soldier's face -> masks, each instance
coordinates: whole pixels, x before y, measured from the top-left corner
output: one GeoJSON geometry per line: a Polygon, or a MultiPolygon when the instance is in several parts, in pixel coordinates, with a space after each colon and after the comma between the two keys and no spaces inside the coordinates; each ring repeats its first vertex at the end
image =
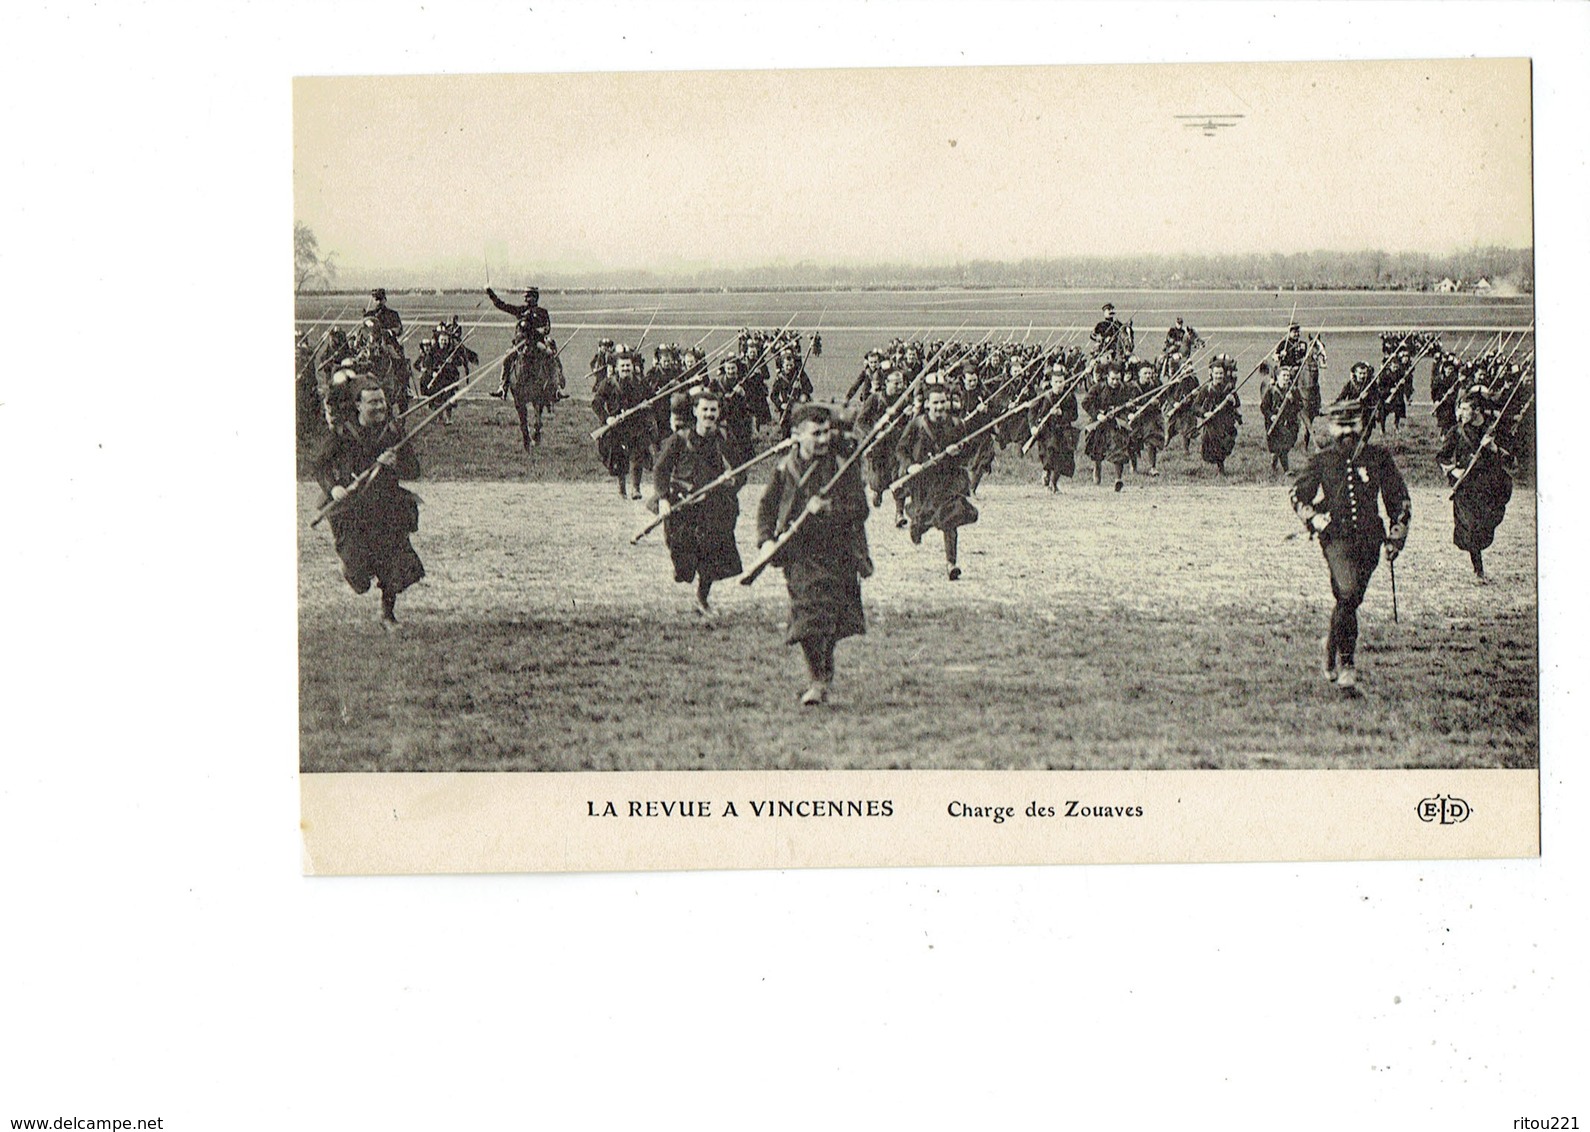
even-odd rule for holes
{"type": "Polygon", "coordinates": [[[891,373],[886,380],[886,389],[889,395],[893,397],[898,397],[904,386],[904,380],[902,376],[896,373],[891,373]]]}
{"type": "Polygon", "coordinates": [[[616,364],[618,376],[621,380],[633,378],[635,371],[633,360],[628,358],[620,358],[616,364]]]}
{"type": "Polygon", "coordinates": [[[832,443],[832,425],[829,421],[807,420],[795,428],[792,434],[803,457],[810,458],[827,454],[832,443]]]}
{"type": "Polygon", "coordinates": [[[710,435],[717,430],[720,417],[721,405],[716,399],[704,398],[695,401],[694,410],[697,432],[703,436],[710,435]]]}
{"type": "Polygon", "coordinates": [[[1056,393],[1060,392],[1065,383],[1065,377],[1063,373],[1059,371],[1053,371],[1049,376],[1049,387],[1051,391],[1056,393]]]}
{"type": "Polygon", "coordinates": [[[360,393],[358,404],[358,423],[364,427],[378,426],[387,422],[389,414],[385,393],[378,389],[367,389],[360,393]]]}
{"type": "Polygon", "coordinates": [[[936,391],[928,395],[926,402],[926,409],[929,419],[936,422],[942,420],[948,415],[950,406],[948,395],[941,391],[936,391]]]}

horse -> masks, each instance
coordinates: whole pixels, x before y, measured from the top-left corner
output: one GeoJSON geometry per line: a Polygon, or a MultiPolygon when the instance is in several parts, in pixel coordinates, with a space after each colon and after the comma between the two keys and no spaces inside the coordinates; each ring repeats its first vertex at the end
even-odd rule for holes
{"type": "Polygon", "coordinates": [[[550,343],[542,344],[525,341],[511,354],[505,363],[508,369],[507,382],[513,398],[520,425],[523,449],[527,452],[541,441],[543,413],[554,409],[561,396],[561,366],[550,343]],[[530,425],[529,410],[534,407],[534,427],[530,425]]]}

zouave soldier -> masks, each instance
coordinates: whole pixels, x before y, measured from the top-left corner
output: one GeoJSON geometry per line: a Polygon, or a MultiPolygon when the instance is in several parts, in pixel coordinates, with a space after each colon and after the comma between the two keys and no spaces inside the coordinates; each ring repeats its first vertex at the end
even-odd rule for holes
{"type": "Polygon", "coordinates": [[[1306,436],[1313,422],[1321,413],[1322,401],[1320,386],[1320,370],[1326,359],[1323,344],[1316,338],[1303,340],[1300,324],[1292,321],[1285,337],[1279,341],[1273,353],[1274,364],[1277,370],[1288,367],[1300,370],[1302,410],[1301,415],[1306,436]]]}
{"type": "Polygon", "coordinates": [[[812,515],[772,559],[772,565],[784,570],[791,606],[786,642],[801,645],[811,681],[799,699],[802,706],[815,706],[826,701],[835,671],[835,646],[839,640],[866,633],[859,582],[873,573],[864,527],[869,510],[858,466],[852,465],[826,496],[819,493],[837,475],[840,462],[851,452],[854,441],[839,437],[831,410],[809,402],[795,407],[791,423],[795,446],[777,463],[758,507],[758,542],[764,554],[803,510],[812,515]]]}
{"type": "Polygon", "coordinates": [[[1035,437],[1035,444],[1044,473],[1044,487],[1057,494],[1059,477],[1073,478],[1075,471],[1075,452],[1079,436],[1075,423],[1078,418],[1078,406],[1074,391],[1065,389],[1069,379],[1065,366],[1057,362],[1050,364],[1048,372],[1048,391],[1028,410],[1028,433],[1035,437]]]}
{"type": "Polygon", "coordinates": [[[314,455],[312,467],[323,494],[320,506],[333,501],[345,501],[329,517],[336,552],[342,561],[344,578],[356,594],[367,593],[375,581],[381,593],[381,624],[389,631],[396,629],[395,605],[398,595],[425,576],[424,568],[408,537],[418,529],[418,498],[400,486],[400,480],[418,477],[420,468],[412,447],[394,447],[404,438],[401,424],[390,419],[385,390],[369,376],[358,380],[355,417],[339,424],[314,455]],[[352,482],[375,464],[374,476],[350,495],[352,482]]]}
{"type": "Polygon", "coordinates": [[[861,370],[846,392],[844,400],[847,404],[858,396],[865,397],[875,390],[883,358],[882,353],[877,350],[870,350],[865,357],[861,370]]]}
{"type": "MultiPolygon", "coordinates": [[[[962,366],[962,386],[958,414],[969,431],[986,423],[995,413],[994,405],[988,398],[984,378],[977,365],[968,360],[962,366]]],[[[967,442],[966,450],[966,465],[971,493],[975,495],[981,482],[992,468],[995,459],[998,442],[997,428],[967,442]]],[[[1001,354],[997,349],[989,364],[991,373],[1003,374],[1006,367],[1001,354]]]]}
{"type": "Polygon", "coordinates": [[[778,361],[778,371],[773,380],[768,398],[779,420],[781,437],[789,437],[792,413],[796,405],[810,401],[815,390],[802,364],[799,356],[793,348],[785,347],[780,353],[778,361]]]}
{"type": "MultiPolygon", "coordinates": [[[[893,479],[896,466],[895,449],[906,422],[902,420],[894,423],[868,450],[863,459],[865,480],[873,507],[881,507],[883,490],[893,479]]],[[[856,419],[856,429],[860,435],[867,435],[905,390],[903,376],[888,362],[882,362],[873,391],[862,404],[856,419]]]]}
{"type": "Polygon", "coordinates": [[[951,414],[947,391],[940,385],[928,391],[923,414],[914,419],[907,428],[900,446],[907,473],[915,473],[934,457],[947,451],[951,454],[904,485],[909,497],[910,539],[919,545],[927,530],[937,527],[943,535],[948,580],[957,581],[962,574],[958,562],[958,528],[977,522],[979,512],[970,501],[971,486],[959,443],[966,432],[960,421],[951,414]]]}
{"type": "Polygon", "coordinates": [[[599,385],[593,398],[593,410],[598,419],[613,426],[598,439],[598,454],[611,475],[617,478],[620,498],[640,499],[643,474],[651,467],[655,436],[655,416],[647,411],[638,412],[619,423],[618,418],[623,412],[644,402],[649,394],[639,371],[639,357],[624,346],[617,353],[613,375],[599,385]]]}
{"type": "Polygon", "coordinates": [[[1434,405],[1433,412],[1438,428],[1443,437],[1455,427],[1457,420],[1457,389],[1462,381],[1459,360],[1455,355],[1446,354],[1433,365],[1430,380],[1430,395],[1434,405]]]}
{"type": "Polygon", "coordinates": [[[1235,450],[1239,426],[1242,422],[1240,411],[1240,398],[1235,388],[1235,362],[1227,355],[1221,355],[1211,361],[1210,383],[1201,389],[1197,403],[1199,414],[1197,425],[1201,438],[1201,456],[1204,462],[1213,464],[1221,476],[1226,475],[1225,462],[1235,450]]]}
{"type": "Polygon", "coordinates": [[[1166,420],[1168,440],[1180,435],[1183,441],[1184,454],[1190,454],[1190,444],[1197,431],[1198,411],[1196,393],[1200,385],[1195,367],[1189,364],[1189,358],[1178,350],[1167,356],[1167,380],[1174,386],[1173,391],[1165,396],[1172,406],[1166,420]]]}
{"type": "Polygon", "coordinates": [[[749,392],[746,387],[743,362],[736,356],[729,356],[720,361],[717,385],[722,396],[720,425],[727,455],[734,466],[743,463],[754,455],[754,438],[757,424],[749,392]]]}
{"type": "Polygon", "coordinates": [[[673,515],[672,506],[733,468],[719,426],[722,398],[715,390],[700,387],[689,400],[691,422],[668,437],[660,450],[653,476],[654,506],[665,517],[664,532],[677,583],[696,582],[695,611],[705,619],[716,616],[708,600],[714,582],[739,575],[743,568],[733,534],[739,513],[738,492],[745,482],[745,472],[713,490],[703,499],[673,515]]]}
{"type": "Polygon", "coordinates": [[[606,378],[610,376],[615,362],[617,349],[614,340],[609,338],[601,338],[597,348],[590,361],[588,372],[593,389],[606,378]]]}
{"type": "MultiPolygon", "coordinates": [[[[1128,452],[1134,472],[1138,470],[1140,455],[1147,454],[1147,475],[1158,478],[1157,455],[1166,445],[1166,427],[1160,407],[1162,396],[1143,407],[1128,411],[1127,417],[1129,421],[1128,452]]],[[[1136,381],[1126,384],[1133,398],[1158,391],[1161,384],[1152,363],[1142,362],[1137,368],[1136,381]]]]}
{"type": "Polygon", "coordinates": [[[1115,470],[1114,490],[1118,492],[1123,489],[1124,469],[1130,457],[1128,433],[1115,411],[1131,400],[1131,393],[1123,380],[1119,363],[1110,358],[1099,363],[1104,379],[1086,393],[1081,406],[1095,421],[1087,432],[1084,448],[1085,455],[1094,462],[1094,484],[1102,485],[1102,464],[1109,462],[1115,470]]]}
{"type": "Polygon", "coordinates": [[[1360,427],[1361,432],[1372,428],[1372,419],[1376,414],[1375,406],[1379,404],[1380,386],[1375,369],[1368,362],[1358,361],[1351,368],[1349,377],[1338,394],[1335,404],[1354,402],[1359,405],[1361,414],[1360,427]]]}
{"type": "Polygon", "coordinates": [[[1292,507],[1312,536],[1317,535],[1328,567],[1335,602],[1327,635],[1322,642],[1325,677],[1350,693],[1356,686],[1355,654],[1358,635],[1358,611],[1384,548],[1387,562],[1394,562],[1406,542],[1412,509],[1406,485],[1389,452],[1382,446],[1362,443],[1361,405],[1346,400],[1332,406],[1329,421],[1331,443],[1313,456],[1291,490],[1292,507]],[[1382,521],[1381,506],[1389,522],[1389,531],[1382,521]]]}
{"type": "Polygon", "coordinates": [[[1484,570],[1483,551],[1491,546],[1512,495],[1514,462],[1512,455],[1498,443],[1499,428],[1494,428],[1496,409],[1481,395],[1463,395],[1457,402],[1454,428],[1447,433],[1437,459],[1449,486],[1453,487],[1454,545],[1469,554],[1476,584],[1486,584],[1489,580],[1484,570]]]}
{"type": "Polygon", "coordinates": [[[1299,438],[1302,411],[1300,370],[1284,366],[1279,373],[1277,381],[1265,387],[1261,393],[1260,406],[1266,429],[1266,445],[1272,456],[1272,471],[1290,472],[1289,454],[1299,438]]]}

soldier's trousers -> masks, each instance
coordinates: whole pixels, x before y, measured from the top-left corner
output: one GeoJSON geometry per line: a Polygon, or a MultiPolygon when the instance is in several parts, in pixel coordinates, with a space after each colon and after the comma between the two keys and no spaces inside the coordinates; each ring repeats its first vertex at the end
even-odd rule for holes
{"type": "Polygon", "coordinates": [[[1380,561],[1381,541],[1377,538],[1343,538],[1321,543],[1328,566],[1335,605],[1331,615],[1329,639],[1331,651],[1343,665],[1353,665],[1358,635],[1357,611],[1363,600],[1370,580],[1380,561]]]}

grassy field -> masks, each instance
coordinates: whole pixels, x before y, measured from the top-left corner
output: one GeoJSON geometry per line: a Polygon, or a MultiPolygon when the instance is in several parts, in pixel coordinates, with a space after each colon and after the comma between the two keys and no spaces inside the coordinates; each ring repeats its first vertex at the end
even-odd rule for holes
{"type": "MultiPolygon", "coordinates": [[[[1435,432],[1424,408],[1391,443],[1415,490],[1413,535],[1398,568],[1400,623],[1391,623],[1389,577],[1382,567],[1362,613],[1363,696],[1347,701],[1315,672],[1330,600],[1318,547],[1301,538],[1263,447],[1255,381],[1244,391],[1246,424],[1226,481],[1177,446],[1162,458],[1162,478],[1131,477],[1120,496],[1079,477],[1054,497],[1038,488],[1035,462],[1003,453],[978,498],[983,520],[962,534],[963,581],[946,582],[936,533],[916,548],[881,515],[869,525],[879,572],[865,587],[869,634],[840,645],[835,702],[816,714],[795,708],[804,666],[781,641],[788,600],[776,570],[750,588],[724,582],[715,593],[721,620],[698,622],[657,535],[632,548],[639,507],[617,497],[585,434],[596,422],[577,397],[550,420],[542,448],[523,454],[510,406],[474,400],[421,440],[423,517],[416,543],[430,574],[399,606],[404,629],[390,638],[376,625],[376,600],[347,591],[326,532],[300,527],[300,707],[305,771],[755,768],[1127,768],[1535,766],[1538,758],[1534,496],[1522,487],[1487,559],[1497,584],[1474,588],[1465,556],[1451,545],[1451,513],[1434,466],[1435,432]]],[[[559,327],[590,326],[569,350],[572,391],[586,393],[579,367],[599,334],[634,341],[657,308],[651,341],[725,341],[740,324],[823,326],[824,356],[812,362],[821,395],[840,392],[866,346],[928,327],[974,339],[991,325],[1043,339],[1046,325],[1090,325],[1101,295],[927,292],[884,295],[546,296],[559,327]]],[[[1455,297],[1310,293],[1298,305],[1306,329],[1329,328],[1328,395],[1357,357],[1379,357],[1379,329],[1529,324],[1528,303],[1455,297]]],[[[1230,353],[1271,345],[1291,310],[1291,296],[1182,293],[1144,295],[1138,318],[1154,341],[1177,312],[1230,353]]],[[[395,296],[409,321],[470,310],[450,296],[429,307],[395,296]]],[[[750,552],[756,483],[742,493],[741,551],[750,552]]],[[[494,310],[476,348],[487,358],[508,330],[494,310]]],[[[297,503],[306,524],[316,491],[300,482],[297,503]]],[[[1113,296],[1126,315],[1136,296],[1113,296]]]]}
{"type": "MultiPolygon", "coordinates": [[[[814,715],[796,710],[802,665],[780,642],[787,601],[777,571],[748,588],[726,582],[715,593],[722,619],[704,625],[688,610],[688,587],[674,586],[661,542],[627,545],[640,511],[597,485],[420,484],[427,503],[417,544],[431,574],[399,607],[404,631],[389,639],[376,624],[374,598],[355,599],[342,583],[326,535],[301,538],[301,720],[305,770],[915,767],[964,768],[1534,766],[1538,754],[1533,499],[1520,492],[1490,557],[1496,585],[1473,588],[1464,556],[1450,546],[1450,512],[1438,490],[1416,490],[1414,534],[1398,568],[1400,623],[1391,624],[1389,580],[1382,569],[1362,613],[1364,696],[1347,702],[1314,671],[1330,597],[1318,548],[1298,538],[1280,486],[1133,484],[1121,494],[1072,483],[1056,498],[1034,487],[994,486],[981,492],[982,521],[963,533],[964,580],[946,582],[934,534],[915,548],[881,516],[870,525],[878,573],[865,587],[870,633],[840,646],[836,704],[814,715]]],[[[307,516],[314,492],[302,487],[299,508],[307,516]]],[[[741,548],[754,541],[742,517],[741,548]]]]}

